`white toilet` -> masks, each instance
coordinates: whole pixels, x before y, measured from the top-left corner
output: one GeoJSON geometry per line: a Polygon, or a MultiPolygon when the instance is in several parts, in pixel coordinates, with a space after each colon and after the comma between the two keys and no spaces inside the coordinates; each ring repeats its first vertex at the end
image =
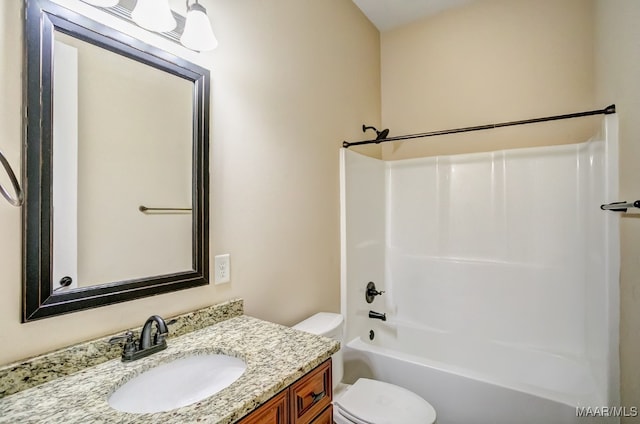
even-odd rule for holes
{"type": "MultiPolygon", "coordinates": [[[[343,376],[343,361],[342,348],[332,356],[332,373],[334,396],[333,420],[337,424],[434,424],[436,417],[436,412],[430,404],[418,395],[404,388],[384,382],[363,378],[358,379],[353,385],[347,386],[340,383],[343,376]],[[335,390],[338,385],[347,387],[343,390],[335,390]]],[[[342,343],[344,323],[343,318],[340,314],[322,312],[316,314],[297,324],[293,328],[302,331],[331,338],[342,343]]]]}

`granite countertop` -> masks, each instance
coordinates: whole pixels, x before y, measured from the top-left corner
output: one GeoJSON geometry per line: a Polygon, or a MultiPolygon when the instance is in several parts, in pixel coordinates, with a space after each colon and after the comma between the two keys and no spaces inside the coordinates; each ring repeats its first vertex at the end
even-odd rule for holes
{"type": "Polygon", "coordinates": [[[83,423],[91,422],[114,423],[233,423],[282,390],[327,359],[339,349],[339,343],[330,339],[309,334],[276,324],[243,315],[169,340],[167,349],[137,361],[126,363],[116,359],[85,369],[73,374],[0,399],[0,423],[83,423]],[[108,405],[107,399],[116,389],[134,377],[153,367],[181,357],[205,353],[221,353],[241,358],[247,363],[247,369],[239,379],[223,390],[208,398],[188,406],[161,413],[134,414],[117,411],[108,405]]]}

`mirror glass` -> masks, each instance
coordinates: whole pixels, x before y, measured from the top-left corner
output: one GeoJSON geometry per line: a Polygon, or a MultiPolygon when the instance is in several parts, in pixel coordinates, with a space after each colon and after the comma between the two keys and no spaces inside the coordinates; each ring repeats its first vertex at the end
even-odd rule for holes
{"type": "Polygon", "coordinates": [[[199,66],[105,26],[47,0],[27,0],[25,4],[25,74],[26,139],[23,152],[25,175],[23,222],[23,322],[153,295],[209,284],[209,209],[209,71],[199,66]]]}
{"type": "Polygon", "coordinates": [[[168,73],[60,32],[54,31],[53,80],[53,287],[62,290],[165,274],[192,269],[191,205],[193,82],[168,73]],[[60,284],[66,276],[71,278],[71,285],[64,288],[60,284]],[[162,210],[141,211],[140,206],[162,210]]]}

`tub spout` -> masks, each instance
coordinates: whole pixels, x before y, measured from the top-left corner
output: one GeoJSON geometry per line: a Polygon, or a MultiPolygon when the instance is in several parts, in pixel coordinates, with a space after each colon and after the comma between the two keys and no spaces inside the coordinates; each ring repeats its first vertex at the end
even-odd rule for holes
{"type": "Polygon", "coordinates": [[[383,321],[386,321],[386,313],[381,313],[373,311],[370,310],[368,316],[373,319],[379,319],[383,321]]]}

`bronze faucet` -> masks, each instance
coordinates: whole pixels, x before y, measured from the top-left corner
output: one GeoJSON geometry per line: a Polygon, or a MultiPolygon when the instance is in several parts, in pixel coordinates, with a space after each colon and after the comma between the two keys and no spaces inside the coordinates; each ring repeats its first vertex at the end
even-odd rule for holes
{"type": "Polygon", "coordinates": [[[125,342],[123,347],[122,362],[133,361],[148,356],[156,352],[166,349],[167,345],[166,340],[168,333],[167,325],[162,317],[154,315],[147,319],[141,332],[139,341],[135,341],[133,332],[127,331],[124,335],[112,337],[109,341],[110,345],[121,341],[125,342]],[[155,322],[157,329],[152,339],[152,329],[155,322]]]}

